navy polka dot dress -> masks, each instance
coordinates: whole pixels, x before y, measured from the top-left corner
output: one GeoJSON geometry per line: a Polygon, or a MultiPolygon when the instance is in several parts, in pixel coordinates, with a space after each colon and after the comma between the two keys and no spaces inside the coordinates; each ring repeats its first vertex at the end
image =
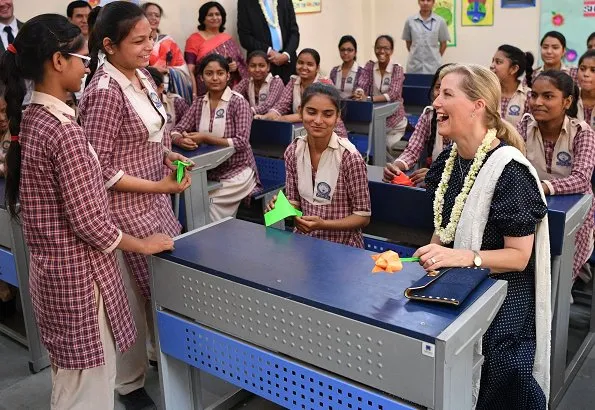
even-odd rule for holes
{"type": "MultiPolygon", "coordinates": [[[[509,272],[496,275],[495,278],[508,281],[508,292],[502,307],[483,337],[483,353],[485,360],[482,368],[480,392],[476,409],[546,409],[546,402],[544,393],[532,375],[536,344],[535,323],[535,290],[534,286],[535,266],[533,253],[526,269],[522,272],[509,272]]],[[[526,167],[512,160],[505,168],[497,183],[483,237],[481,250],[495,250],[504,248],[504,237],[520,237],[535,234],[536,224],[547,214],[547,207],[542,200],[535,180],[526,167]]],[[[461,191],[465,177],[470,169],[472,161],[457,157],[446,194],[443,212],[443,226],[447,225],[450,219],[450,214],[457,195],[461,191]]],[[[433,198],[451,150],[445,150],[434,162],[425,179],[428,191],[433,198]]],[[[488,157],[495,151],[491,150],[488,157]]]]}

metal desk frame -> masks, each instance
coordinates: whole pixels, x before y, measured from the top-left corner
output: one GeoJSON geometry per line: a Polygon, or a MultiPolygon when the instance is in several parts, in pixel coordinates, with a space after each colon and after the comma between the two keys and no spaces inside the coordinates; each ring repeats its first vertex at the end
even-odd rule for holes
{"type": "MultiPolygon", "coordinates": [[[[165,409],[181,410],[230,407],[205,407],[200,398],[200,371],[212,374],[260,396],[291,408],[312,408],[322,406],[326,408],[409,409],[424,406],[435,409],[462,409],[471,407],[472,376],[484,359],[474,355],[474,343],[480,339],[497,313],[506,295],[507,282],[497,281],[435,339],[435,344],[422,343],[417,339],[383,329],[211,274],[186,267],[159,257],[151,257],[150,264],[152,273],[153,311],[156,317],[163,405],[165,409]],[[404,375],[398,369],[418,368],[421,372],[404,375]],[[405,402],[397,397],[403,397],[411,402],[405,402]]],[[[181,236],[185,237],[224,221],[223,220],[181,236]]],[[[227,396],[237,403],[238,396],[231,390],[227,396]]],[[[215,406],[225,406],[220,400],[215,406]]]]}
{"type": "Polygon", "coordinates": [[[0,324],[0,331],[21,344],[27,347],[29,351],[29,368],[32,373],[36,373],[50,365],[49,356],[47,351],[41,342],[39,333],[34,314],[29,292],[29,256],[25,243],[21,226],[18,222],[12,219],[6,209],[0,208],[0,245],[10,250],[14,257],[17,276],[21,307],[25,328],[25,336],[7,326],[0,324]]]}

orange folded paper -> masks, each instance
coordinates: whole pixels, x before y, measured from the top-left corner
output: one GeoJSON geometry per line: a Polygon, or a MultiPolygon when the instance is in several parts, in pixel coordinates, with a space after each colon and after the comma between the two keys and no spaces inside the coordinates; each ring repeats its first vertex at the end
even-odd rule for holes
{"type": "Polygon", "coordinates": [[[414,186],[413,182],[411,180],[407,175],[402,172],[400,174],[395,176],[391,182],[394,184],[406,186],[414,186]]]}
{"type": "Polygon", "coordinates": [[[392,273],[400,271],[403,269],[403,265],[398,254],[399,253],[389,250],[383,253],[371,256],[374,261],[375,261],[375,265],[372,271],[373,273],[378,272],[385,272],[392,273]]]}

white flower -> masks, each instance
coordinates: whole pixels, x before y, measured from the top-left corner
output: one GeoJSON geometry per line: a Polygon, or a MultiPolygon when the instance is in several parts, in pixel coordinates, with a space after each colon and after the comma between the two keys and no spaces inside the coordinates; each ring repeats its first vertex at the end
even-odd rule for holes
{"type": "Polygon", "coordinates": [[[476,153],[471,167],[466,177],[461,191],[457,196],[451,212],[450,220],[446,227],[442,229],[442,214],[444,203],[444,198],[453,169],[455,160],[457,156],[457,143],[453,144],[449,157],[446,162],[444,170],[439,184],[437,188],[433,205],[435,234],[437,234],[443,244],[448,244],[454,241],[457,226],[462,214],[465,202],[478,174],[489,151],[492,143],[496,138],[497,133],[495,129],[489,129],[476,153]]]}

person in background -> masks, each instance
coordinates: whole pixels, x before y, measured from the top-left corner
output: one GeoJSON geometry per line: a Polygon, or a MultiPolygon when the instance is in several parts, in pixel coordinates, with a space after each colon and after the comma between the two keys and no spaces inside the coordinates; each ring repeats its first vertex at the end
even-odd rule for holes
{"type": "Polygon", "coordinates": [[[248,55],[247,64],[248,62],[248,77],[243,79],[239,84],[234,87],[234,90],[246,98],[254,115],[264,115],[274,106],[280,97],[284,89],[284,84],[279,76],[273,76],[270,72],[270,65],[267,54],[263,51],[259,50],[255,50],[248,55]]]}
{"type": "Polygon", "coordinates": [[[588,50],[595,49],[595,32],[594,32],[590,34],[587,40],[587,48],[588,50]]]}
{"type": "Polygon", "coordinates": [[[516,47],[506,44],[499,47],[492,59],[490,70],[495,73],[499,80],[501,85],[501,103],[500,108],[501,117],[506,120],[514,126],[516,126],[526,112],[529,112],[529,95],[533,71],[532,67],[534,60],[533,55],[529,52],[524,52],[516,47]],[[520,77],[524,74],[525,81],[521,81],[520,77]]]}
{"type": "Polygon", "coordinates": [[[243,54],[236,42],[229,34],[225,33],[225,28],[227,13],[220,3],[214,1],[210,1],[205,3],[200,7],[198,19],[199,24],[197,32],[193,34],[187,39],[185,49],[185,58],[189,69],[193,77],[193,93],[197,96],[203,96],[206,92],[206,88],[202,82],[200,73],[198,72],[197,68],[202,60],[206,56],[213,53],[222,55],[227,59],[230,69],[230,82],[229,84],[232,88],[248,75],[245,60],[244,62],[243,54]]]}
{"type": "Polygon", "coordinates": [[[266,51],[269,61],[272,65],[271,74],[280,76],[286,85],[289,81],[291,76],[296,72],[297,52],[299,45],[300,37],[299,28],[297,24],[294,7],[291,0],[237,0],[237,30],[241,45],[246,49],[248,54],[256,50],[266,51]]]}
{"type": "Polygon", "coordinates": [[[388,35],[382,35],[376,38],[374,50],[378,61],[370,61],[365,65],[367,83],[363,89],[357,89],[354,95],[354,99],[361,100],[369,99],[373,102],[398,102],[398,106],[395,112],[386,119],[386,126],[387,162],[393,162],[400,147],[399,142],[404,135],[407,125],[402,95],[403,83],[405,77],[403,67],[392,60],[392,56],[394,49],[394,41],[392,37],[388,35]]]}
{"type": "Polygon", "coordinates": [[[580,94],[578,104],[577,119],[586,121],[595,131],[595,49],[591,49],[580,57],[578,67],[578,84],[580,88],[580,94]]]}
{"type": "Polygon", "coordinates": [[[172,142],[185,149],[194,149],[201,144],[205,144],[225,147],[230,146],[235,149],[234,154],[226,161],[208,172],[208,180],[221,182],[222,186],[209,192],[210,204],[209,212],[211,221],[216,221],[236,214],[241,201],[257,189],[260,185],[255,159],[249,141],[253,115],[248,102],[239,94],[231,90],[228,84],[230,73],[229,62],[220,54],[210,54],[201,61],[199,71],[208,93],[195,101],[178,124],[172,129],[172,142]]]}
{"type": "MultiPolygon", "coordinates": [[[[254,117],[263,119],[290,122],[294,123],[302,121],[300,106],[301,106],[301,97],[306,88],[310,85],[317,82],[322,82],[332,84],[328,79],[321,77],[319,73],[320,65],[320,54],[314,49],[307,48],[300,51],[297,58],[297,75],[293,75],[285,87],[281,96],[275,105],[264,115],[254,117]]],[[[340,137],[347,137],[347,131],[344,124],[339,117],[335,131],[340,137]]]]}
{"type": "Polygon", "coordinates": [[[535,77],[542,73],[549,70],[560,70],[570,75],[572,79],[576,82],[578,69],[575,67],[569,67],[564,64],[563,61],[566,51],[567,42],[565,36],[561,33],[557,31],[550,31],[543,36],[540,43],[541,49],[541,58],[544,63],[543,65],[534,70],[533,76],[535,77]]]}
{"type": "MultiPolygon", "coordinates": [[[[91,48],[90,81],[79,104],[79,119],[91,144],[97,153],[101,165],[105,188],[108,193],[112,218],[121,226],[136,235],[148,235],[160,232],[176,237],[181,231],[181,226],[175,216],[168,195],[163,195],[183,192],[190,184],[190,173],[185,173],[181,183],[177,183],[172,160],[192,161],[164,147],[164,134],[168,116],[156,92],[149,73],[145,70],[153,45],[151,38],[151,27],[141,8],[128,1],[114,1],[103,7],[96,20],[89,41],[91,48]],[[105,62],[97,69],[99,50],[106,54],[105,62]],[[163,165],[172,168],[170,175],[164,177],[163,165]]],[[[153,333],[153,315],[150,301],[149,270],[147,258],[137,252],[125,252],[118,260],[138,333],[137,341],[126,354],[118,356],[116,390],[127,409],[154,408],[154,403],[144,388],[147,365],[147,328],[153,333]]]]}
{"type": "Polygon", "coordinates": [[[141,8],[144,12],[151,26],[152,31],[151,36],[154,42],[153,49],[149,58],[149,64],[157,69],[164,75],[164,79],[167,88],[172,88],[174,92],[180,95],[190,102],[192,101],[192,83],[191,76],[184,58],[184,54],[171,36],[161,33],[159,28],[164,9],[158,4],[152,2],[142,3],[141,8]]]}
{"type": "MultiPolygon", "coordinates": [[[[369,224],[371,213],[371,206],[366,166],[362,157],[355,147],[348,139],[339,137],[334,131],[340,116],[341,99],[337,90],[331,85],[315,83],[305,88],[300,109],[307,135],[298,137],[293,142],[285,151],[286,177],[286,197],[292,204],[303,212],[303,217],[295,217],[295,232],[313,237],[360,248],[364,247],[362,229],[369,224]]],[[[275,207],[276,196],[267,206],[267,211],[275,207]]]]}
{"type": "Polygon", "coordinates": [[[157,87],[156,91],[165,108],[167,115],[167,122],[164,134],[164,140],[163,144],[170,150],[172,146],[170,134],[175,125],[180,121],[189,108],[189,106],[183,98],[177,94],[171,93],[165,90],[164,75],[159,69],[151,66],[146,68],[150,74],[157,87]]]}
{"type": "MultiPolygon", "coordinates": [[[[577,104],[579,93],[578,88],[569,75],[559,70],[547,70],[534,79],[530,96],[531,113],[525,115],[517,127],[519,132],[526,142],[528,159],[536,169],[541,180],[545,195],[586,194],[593,195],[591,179],[595,165],[595,133],[587,123],[576,119],[578,109],[577,104]]],[[[594,199],[587,218],[576,234],[573,270],[573,282],[580,277],[586,284],[591,278],[591,271],[587,262],[593,251],[593,235],[595,203],[594,199]]]]}
{"type": "Polygon", "coordinates": [[[79,27],[83,36],[84,36],[87,41],[89,36],[88,16],[92,9],[91,5],[86,1],[79,0],[70,2],[68,5],[67,8],[67,16],[70,22],[79,27]]]}
{"type": "Polygon", "coordinates": [[[365,78],[366,72],[363,67],[359,66],[356,61],[357,53],[357,43],[354,36],[346,35],[340,38],[338,49],[339,47],[340,56],[343,61],[342,65],[333,67],[329,76],[334,85],[339,91],[341,98],[346,99],[352,98],[356,89],[365,87],[367,81],[365,78]]]}
{"type": "Polygon", "coordinates": [[[138,337],[116,257],[121,250],[139,252],[145,255],[173,249],[173,240],[165,234],[145,235],[140,239],[126,234],[113,221],[97,155],[89,143],[83,130],[74,119],[74,111],[65,104],[65,96],[80,88],[81,79],[88,70],[87,44],[79,28],[59,14],[43,14],[30,19],[21,29],[14,42],[0,58],[0,82],[4,88],[12,138],[7,156],[6,198],[8,212],[21,222],[29,256],[29,292],[42,341],[49,353],[51,365],[52,390],[49,408],[54,410],[71,409],[113,409],[117,354],[128,351],[138,337]],[[33,79],[35,88],[28,108],[22,113],[23,78],[33,79]]]}
{"type": "Polygon", "coordinates": [[[5,52],[9,44],[13,43],[20,29],[24,23],[18,20],[14,15],[14,11],[13,0],[0,0],[0,36],[1,40],[0,47],[0,55],[5,52]]]}
{"type": "MultiPolygon", "coordinates": [[[[414,171],[410,176],[412,182],[416,185],[422,184],[431,164],[451,141],[442,137],[438,132],[437,125],[437,114],[432,105],[425,107],[417,123],[413,133],[404,152],[392,163],[388,163],[384,169],[383,178],[384,182],[391,182],[395,176],[399,175],[401,172],[413,169],[418,162],[422,159],[420,168],[414,171]]],[[[445,64],[438,69],[435,74],[432,81],[432,86],[429,92],[429,100],[434,101],[439,94],[441,85],[440,74],[443,69],[452,64],[445,64]]]]}

